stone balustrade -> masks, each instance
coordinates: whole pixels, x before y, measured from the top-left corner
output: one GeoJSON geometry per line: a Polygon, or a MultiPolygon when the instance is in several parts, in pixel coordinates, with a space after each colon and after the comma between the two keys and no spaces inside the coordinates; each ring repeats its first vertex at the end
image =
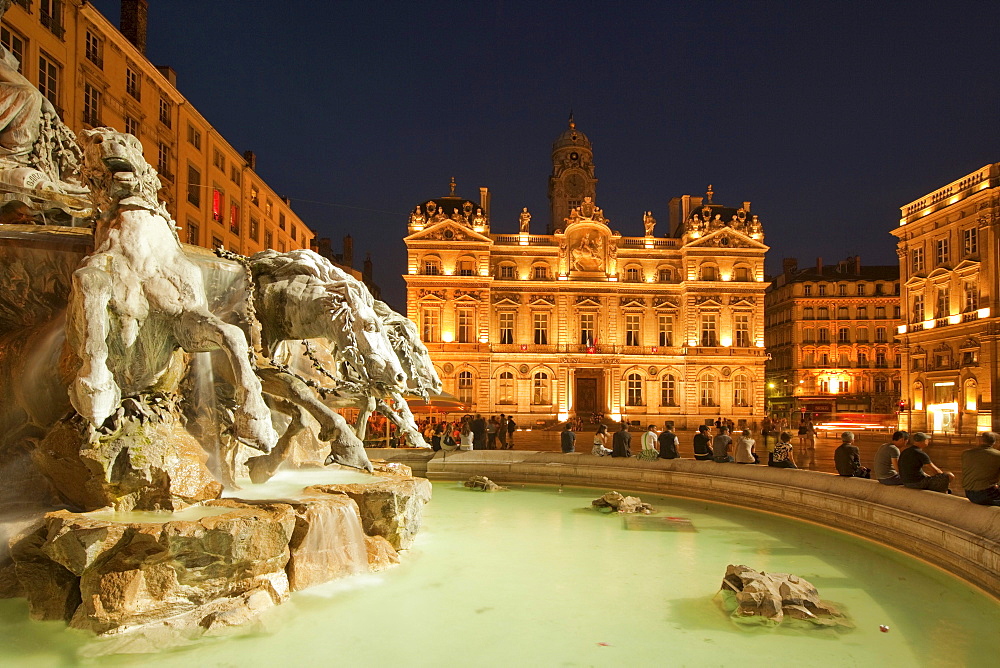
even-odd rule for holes
{"type": "Polygon", "coordinates": [[[596,456],[580,453],[567,454],[524,451],[479,451],[431,453],[426,450],[369,450],[370,457],[402,462],[412,467],[414,475],[425,475],[432,480],[463,480],[473,475],[483,475],[500,484],[514,483],[561,484],[654,493],[720,502],[805,520],[867,538],[925,560],[1000,598],[1000,508],[977,506],[962,498],[933,492],[886,486],[867,480],[846,478],[818,472],[687,460],[661,460],[653,462],[596,456]]]}

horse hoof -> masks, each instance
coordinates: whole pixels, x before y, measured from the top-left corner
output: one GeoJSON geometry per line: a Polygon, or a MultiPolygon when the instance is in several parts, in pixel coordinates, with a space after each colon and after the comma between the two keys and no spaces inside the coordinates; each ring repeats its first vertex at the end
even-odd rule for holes
{"type": "Polygon", "coordinates": [[[241,441],[265,454],[270,453],[277,443],[278,436],[273,427],[269,418],[259,418],[238,411],[234,418],[234,432],[241,441]]]}

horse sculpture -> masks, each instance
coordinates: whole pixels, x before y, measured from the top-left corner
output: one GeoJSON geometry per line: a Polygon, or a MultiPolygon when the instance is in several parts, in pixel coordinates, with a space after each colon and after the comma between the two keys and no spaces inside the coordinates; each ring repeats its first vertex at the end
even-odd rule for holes
{"type": "Polygon", "coordinates": [[[135,137],[105,127],[82,131],[83,174],[102,214],[95,225],[94,238],[95,250],[74,273],[68,311],[67,334],[69,344],[80,361],[80,368],[69,388],[70,401],[79,414],[98,428],[118,409],[123,397],[151,390],[165,373],[176,350],[203,352],[221,348],[226,353],[234,375],[237,401],[233,419],[234,434],[251,446],[268,453],[278,439],[251,358],[251,350],[242,329],[210,313],[201,271],[184,253],[169,215],[156,196],[160,183],[155,171],[143,160],[141,144],[135,137]]]}

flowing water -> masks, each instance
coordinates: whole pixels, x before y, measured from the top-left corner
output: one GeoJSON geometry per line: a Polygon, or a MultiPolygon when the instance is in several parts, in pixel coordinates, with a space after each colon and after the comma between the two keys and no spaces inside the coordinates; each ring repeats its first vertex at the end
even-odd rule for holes
{"type": "MultiPolygon", "coordinates": [[[[437,483],[416,546],[404,554],[401,567],[381,573],[356,576],[300,592],[265,618],[260,628],[241,637],[201,641],[198,646],[149,656],[102,657],[91,664],[105,666],[455,666],[933,666],[990,665],[1000,653],[1000,603],[945,573],[899,552],[814,525],[722,505],[641,494],[662,515],[689,519],[693,530],[633,530],[623,518],[590,510],[590,501],[607,490],[516,486],[507,492],[475,492],[454,483],[437,483]],[[729,563],[741,563],[761,570],[795,573],[813,582],[823,598],[840,604],[856,625],[854,630],[737,628],[713,599],[729,563]]],[[[29,622],[23,601],[0,602],[0,666],[72,666],[87,636],[55,623],[29,622]]]]}

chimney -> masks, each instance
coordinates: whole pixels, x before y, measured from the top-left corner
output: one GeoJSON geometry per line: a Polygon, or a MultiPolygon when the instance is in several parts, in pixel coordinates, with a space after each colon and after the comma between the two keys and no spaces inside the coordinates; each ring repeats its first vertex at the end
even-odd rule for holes
{"type": "Polygon", "coordinates": [[[861,260],[859,255],[854,256],[854,262],[855,274],[860,275],[861,273],[861,260]]]}
{"type": "Polygon", "coordinates": [[[331,247],[331,241],[328,237],[323,237],[318,239],[313,239],[312,244],[312,249],[319,255],[328,259],[332,259],[333,257],[331,247]]]}
{"type": "Polygon", "coordinates": [[[363,280],[366,284],[370,284],[372,281],[373,267],[370,253],[367,253],[363,265],[363,273],[362,271],[363,280]]]}
{"type": "Polygon", "coordinates": [[[175,70],[169,66],[156,66],[156,69],[166,78],[168,82],[173,88],[177,89],[177,79],[175,70]]]}
{"type": "Polygon", "coordinates": [[[817,257],[816,269],[817,273],[818,274],[822,275],[823,267],[823,262],[821,257],[817,257]]]}
{"type": "Polygon", "coordinates": [[[252,151],[248,150],[243,153],[243,157],[247,164],[248,168],[255,171],[256,169],[256,154],[252,151]]]}
{"type": "Polygon", "coordinates": [[[491,218],[490,217],[490,194],[487,187],[480,187],[480,207],[482,208],[483,212],[487,219],[491,218]]]}
{"type": "Polygon", "coordinates": [[[122,0],[120,16],[120,30],[124,37],[136,47],[141,54],[145,55],[146,48],[148,9],[147,0],[122,0]]]}
{"type": "Polygon", "coordinates": [[[343,251],[342,255],[343,259],[343,264],[349,267],[353,267],[353,240],[350,235],[346,235],[343,240],[343,251]]]}
{"type": "Polygon", "coordinates": [[[797,270],[797,258],[784,258],[782,264],[782,273],[789,276],[797,270]]]}

